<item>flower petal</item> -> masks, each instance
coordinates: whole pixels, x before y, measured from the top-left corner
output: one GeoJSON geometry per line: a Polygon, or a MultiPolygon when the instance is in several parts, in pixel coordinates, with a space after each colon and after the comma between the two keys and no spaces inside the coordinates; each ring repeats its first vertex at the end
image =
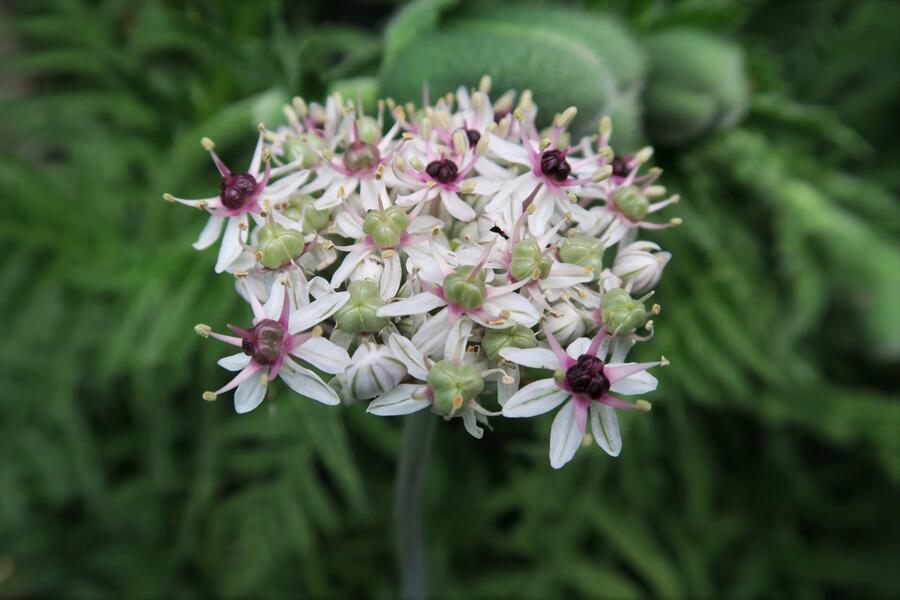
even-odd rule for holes
{"type": "Polygon", "coordinates": [[[614,408],[597,402],[592,402],[590,407],[591,427],[593,436],[597,443],[605,452],[611,456],[616,457],[621,453],[622,447],[622,443],[617,416],[614,408]]]}
{"type": "Polygon", "coordinates": [[[236,354],[221,358],[217,363],[220,366],[230,371],[239,371],[245,368],[249,363],[252,358],[248,355],[241,352],[236,354]]]}
{"type": "Polygon", "coordinates": [[[212,215],[208,220],[207,223],[201,232],[196,242],[194,242],[193,247],[198,250],[202,250],[208,248],[217,241],[221,233],[225,217],[212,215]]]}
{"type": "Polygon", "coordinates": [[[454,192],[443,190],[440,193],[443,205],[452,216],[461,221],[466,222],[471,221],[475,218],[476,214],[472,207],[464,201],[454,192]]]}
{"type": "MultiPolygon", "coordinates": [[[[641,371],[615,381],[611,384],[610,391],[626,395],[635,395],[647,393],[655,390],[658,385],[658,381],[656,377],[645,371],[641,371]]],[[[604,372],[611,366],[607,365],[604,372]]]]}
{"type": "Polygon", "coordinates": [[[439,297],[429,292],[423,292],[410,297],[397,301],[382,307],[377,311],[377,315],[381,317],[390,317],[412,315],[426,313],[447,303],[439,297]]]}
{"type": "Polygon", "coordinates": [[[467,409],[462,414],[463,421],[466,431],[476,439],[482,439],[485,430],[478,425],[475,412],[471,409],[467,409]]]}
{"type": "Polygon", "coordinates": [[[291,333],[295,333],[308,330],[321,321],[331,316],[336,312],[349,300],[350,296],[349,292],[339,292],[326,295],[295,311],[291,314],[288,328],[291,333]]]}
{"type": "Polygon", "coordinates": [[[523,366],[534,368],[553,369],[560,369],[560,364],[555,355],[550,349],[544,348],[535,348],[525,349],[508,347],[500,350],[500,355],[505,359],[523,366]]]}
{"type": "Polygon", "coordinates": [[[425,381],[427,377],[427,367],[425,363],[425,358],[421,351],[407,338],[393,332],[388,339],[388,345],[395,357],[401,361],[406,367],[409,375],[421,381],[425,381]]]}
{"type": "Polygon", "coordinates": [[[215,269],[215,273],[220,273],[226,270],[239,256],[243,249],[240,242],[244,233],[241,228],[241,223],[246,223],[246,215],[239,217],[232,217],[228,218],[228,222],[222,240],[215,269]]]}
{"type": "Polygon", "coordinates": [[[449,310],[445,308],[429,319],[421,326],[412,338],[412,342],[426,355],[434,355],[436,350],[443,349],[443,345],[448,326],[449,310]]]}
{"type": "Polygon", "coordinates": [[[499,315],[505,311],[508,311],[510,321],[529,327],[533,326],[540,320],[540,314],[534,304],[524,297],[517,293],[509,293],[486,300],[483,306],[485,310],[494,315],[499,315]]]}
{"type": "Polygon", "coordinates": [[[559,469],[573,458],[584,437],[584,430],[579,424],[575,414],[575,401],[573,400],[565,404],[556,415],[551,428],[550,445],[550,458],[551,466],[555,469],[559,469]]]}
{"type": "Polygon", "coordinates": [[[384,394],[377,398],[368,405],[367,412],[381,416],[393,416],[409,414],[427,408],[431,405],[431,401],[427,399],[419,399],[413,398],[413,394],[424,387],[420,385],[410,384],[400,384],[392,390],[384,394]]]}
{"type": "Polygon", "coordinates": [[[535,416],[546,413],[555,408],[570,397],[569,393],[559,388],[553,379],[544,379],[533,382],[521,389],[510,398],[503,407],[503,415],[507,417],[518,418],[535,416]]]}
{"type": "Polygon", "coordinates": [[[328,373],[335,374],[344,370],[350,362],[350,357],[345,349],[320,336],[312,336],[293,350],[291,354],[307,362],[317,368],[328,373]]]}
{"type": "Polygon", "coordinates": [[[328,405],[336,405],[341,402],[334,389],[330,387],[314,372],[300,366],[289,358],[285,358],[278,376],[292,389],[301,395],[328,405]]]}
{"type": "Polygon", "coordinates": [[[265,375],[254,375],[239,385],[236,390],[234,396],[234,406],[237,413],[242,414],[253,410],[262,402],[265,396],[267,388],[265,381],[265,375]]]}
{"type": "Polygon", "coordinates": [[[391,298],[396,296],[400,286],[403,272],[399,254],[395,253],[390,258],[384,259],[384,268],[381,279],[379,288],[380,294],[383,298],[391,298]]]}

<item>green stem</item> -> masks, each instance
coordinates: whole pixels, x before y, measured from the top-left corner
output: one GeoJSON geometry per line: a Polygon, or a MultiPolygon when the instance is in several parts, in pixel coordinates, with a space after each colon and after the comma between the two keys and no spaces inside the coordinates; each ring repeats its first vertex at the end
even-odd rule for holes
{"type": "Polygon", "coordinates": [[[394,515],[397,551],[401,580],[401,599],[406,600],[424,600],[427,593],[427,582],[425,552],[423,529],[423,491],[427,464],[430,456],[430,448],[436,417],[428,409],[405,417],[403,444],[396,473],[394,515]]]}

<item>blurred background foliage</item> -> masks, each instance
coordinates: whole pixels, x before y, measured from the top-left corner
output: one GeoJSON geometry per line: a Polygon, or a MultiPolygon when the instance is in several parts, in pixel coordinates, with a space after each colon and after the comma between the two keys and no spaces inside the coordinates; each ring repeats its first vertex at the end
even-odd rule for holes
{"type": "Polygon", "coordinates": [[[653,141],[669,187],[681,193],[683,226],[654,237],[675,255],[657,296],[665,308],[646,353],[670,356],[651,415],[625,415],[626,451],[615,461],[593,448],[560,473],[546,465],[549,419],[497,423],[495,433],[476,443],[457,427],[438,427],[427,490],[429,569],[435,597],[800,597],[900,595],[900,402],[897,396],[900,349],[900,132],[896,112],[900,102],[900,4],[886,1],[670,0],[597,0],[563,6],[427,0],[404,6],[385,1],[325,2],[9,0],[0,7],[0,180],[5,208],[0,224],[0,307],[5,315],[0,349],[0,595],[6,597],[391,597],[397,592],[390,524],[391,493],[400,422],[367,417],[362,406],[332,411],[276,392],[260,411],[237,418],[228,402],[204,403],[198,396],[223,378],[214,365],[219,350],[190,331],[196,321],[220,324],[245,316],[228,279],[212,276],[212,256],[190,249],[203,218],[161,202],[162,191],[201,195],[217,183],[198,138],[214,137],[228,159],[245,160],[259,120],[278,122],[281,103],[296,93],[315,100],[334,88],[368,99],[377,91],[416,98],[426,78],[434,94],[492,71],[496,90],[532,88],[544,114],[578,103],[584,129],[603,112],[613,113],[620,150],[653,141]]]}

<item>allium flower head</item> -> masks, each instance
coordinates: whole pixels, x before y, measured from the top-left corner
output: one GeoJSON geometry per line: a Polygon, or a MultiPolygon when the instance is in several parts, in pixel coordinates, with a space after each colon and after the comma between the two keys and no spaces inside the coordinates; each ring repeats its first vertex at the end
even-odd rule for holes
{"type": "Polygon", "coordinates": [[[251,307],[253,320],[224,334],[198,324],[196,331],[240,350],[218,362],[236,375],[206,400],[234,390],[234,407],[240,414],[257,408],[276,378],[296,394],[327,404],[367,402],[370,415],[392,416],[427,410],[448,421],[457,421],[477,439],[501,417],[535,417],[559,407],[550,431],[550,462],[556,469],[571,460],[590,426],[594,439],[612,457],[622,450],[616,410],[649,410],[648,401],[623,398],[653,392],[658,382],[647,370],[667,362],[637,363],[624,360],[634,345],[651,339],[659,304],[647,305],[671,255],[654,243],[637,239],[639,232],[678,224],[677,217],[661,222],[656,215],[679,200],[658,183],[661,169],[647,168],[652,149],[622,154],[610,148],[611,121],[602,118],[597,134],[577,139],[570,127],[577,110],[572,107],[552,117],[548,129],[539,128],[539,110],[529,92],[506,92],[492,102],[490,77],[484,77],[476,89],[461,88],[432,102],[425,91],[422,106],[380,100],[374,114],[334,93],[321,105],[296,98],[283,110],[287,122],[273,130],[262,126],[247,171],[231,169],[221,161],[211,140],[202,140],[219,174],[207,182],[216,194],[193,201],[166,194],[164,199],[205,211],[210,217],[195,246],[201,251],[221,240],[214,270],[235,276],[237,291],[251,307]]]}

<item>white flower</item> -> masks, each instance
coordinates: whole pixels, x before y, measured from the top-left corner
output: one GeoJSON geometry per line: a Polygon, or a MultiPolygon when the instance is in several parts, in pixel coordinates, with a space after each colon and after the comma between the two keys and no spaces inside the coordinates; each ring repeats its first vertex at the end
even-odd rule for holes
{"type": "Polygon", "coordinates": [[[305,171],[297,172],[297,164],[291,164],[273,170],[263,148],[264,134],[261,126],[258,141],[247,172],[232,172],[219,158],[215,152],[213,142],[207,138],[203,138],[203,146],[210,154],[221,176],[220,195],[198,200],[188,200],[165,194],[164,199],[205,210],[212,214],[193,247],[200,250],[210,247],[221,235],[223,224],[227,223],[215,268],[216,272],[223,272],[241,255],[248,232],[248,215],[259,218],[262,197],[273,203],[283,201],[306,180],[309,174],[305,171]],[[269,186],[270,179],[288,173],[294,173],[269,186]],[[261,162],[265,162],[265,170],[260,173],[261,162]]]}
{"type": "Polygon", "coordinates": [[[550,129],[538,131],[538,109],[529,93],[506,92],[491,103],[489,76],[474,90],[460,89],[431,103],[425,90],[422,107],[381,101],[374,117],[335,92],[321,105],[296,98],[283,110],[287,123],[272,130],[262,127],[247,173],[232,172],[218,159],[208,138],[203,141],[221,175],[220,195],[198,200],[164,197],[212,214],[195,247],[206,248],[222,238],[215,269],[235,275],[237,292],[253,307],[253,326],[228,337],[198,325],[198,333],[240,347],[243,352],[219,361],[237,375],[208,399],[235,388],[235,409],[244,413],[259,405],[271,380],[280,377],[294,392],[328,404],[373,399],[368,412],[379,415],[405,414],[427,408],[449,420],[459,416],[470,434],[480,438],[491,412],[482,405],[496,383],[498,403],[509,418],[537,414],[560,406],[551,435],[551,462],[556,468],[572,458],[591,414],[594,437],[613,456],[621,447],[614,408],[649,408],[647,401],[625,402],[614,395],[649,392],[657,383],[645,370],[656,363],[622,363],[632,345],[650,340],[657,304],[647,311],[642,304],[671,256],[655,244],[638,240],[639,231],[677,224],[652,222],[648,216],[678,201],[657,184],[661,169],[645,169],[653,151],[618,156],[610,146],[610,119],[601,119],[599,133],[573,143],[568,128],[576,112],[572,107],[555,116],[550,129]],[[517,366],[554,368],[556,378],[530,382],[533,370],[517,366]],[[596,324],[601,330],[593,342],[581,337],[596,324]],[[551,348],[533,347],[541,330],[551,348]],[[556,341],[570,342],[567,355],[556,341]],[[602,339],[607,326],[617,335],[602,339]]]}
{"type": "Polygon", "coordinates": [[[646,241],[638,241],[621,248],[613,265],[612,272],[625,283],[630,285],[630,291],[637,296],[650,291],[655,287],[661,278],[663,270],[671,258],[671,253],[663,252],[657,244],[646,241]]]}
{"type": "Polygon", "coordinates": [[[500,351],[503,358],[522,366],[555,370],[555,378],[538,380],[522,388],[506,401],[502,411],[504,416],[517,418],[536,416],[550,411],[565,403],[554,419],[551,429],[550,452],[551,467],[559,469],[573,458],[585,434],[587,415],[590,410],[592,433],[598,444],[611,456],[618,456],[622,446],[615,408],[649,410],[649,403],[640,400],[632,404],[613,396],[610,392],[626,395],[643,394],[657,389],[657,380],[645,370],[667,363],[663,361],[650,363],[603,363],[607,351],[603,347],[604,335],[602,331],[594,339],[580,338],[571,343],[564,352],[553,336],[548,333],[547,338],[550,348],[519,349],[510,347],[500,351]]]}
{"type": "Polygon", "coordinates": [[[282,302],[272,302],[263,307],[252,293],[248,292],[254,316],[253,327],[246,329],[229,326],[238,337],[214,333],[206,325],[199,325],[194,329],[202,336],[215,338],[228,344],[242,348],[243,352],[223,358],[217,363],[222,367],[239,373],[228,383],[217,391],[203,394],[206,399],[214,399],[217,395],[236,388],[234,402],[236,413],[250,412],[263,401],[268,383],[279,376],[296,393],[326,404],[338,404],[339,400],[335,392],[314,372],[296,363],[290,356],[298,358],[327,373],[339,373],[350,363],[350,357],[344,349],[308,330],[337,311],[350,298],[347,292],[335,293],[319,299],[291,313],[287,286],[283,286],[282,302]]]}
{"type": "Polygon", "coordinates": [[[405,364],[395,356],[388,346],[380,345],[370,341],[361,342],[346,368],[338,377],[345,400],[353,401],[370,399],[394,389],[406,377],[407,372],[405,364]]]}

